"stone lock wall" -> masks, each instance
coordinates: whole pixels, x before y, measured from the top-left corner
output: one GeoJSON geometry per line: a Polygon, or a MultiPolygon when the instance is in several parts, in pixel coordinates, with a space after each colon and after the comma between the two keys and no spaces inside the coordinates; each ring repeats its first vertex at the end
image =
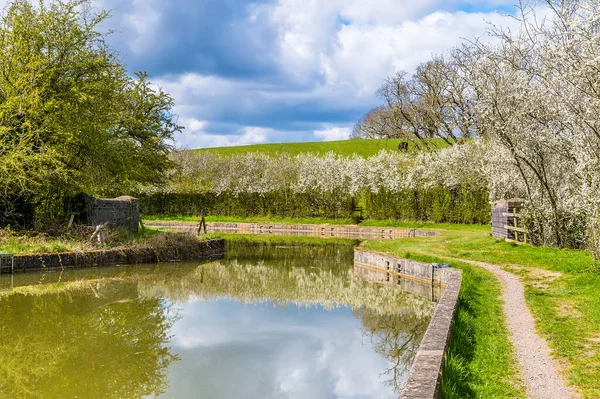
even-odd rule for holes
{"type": "Polygon", "coordinates": [[[408,259],[403,259],[384,253],[361,249],[355,249],[354,254],[354,265],[361,267],[372,268],[405,278],[421,282],[430,286],[435,285],[446,286],[454,270],[440,265],[429,263],[420,262],[408,259]]]}
{"type": "Polygon", "coordinates": [[[139,224],[139,203],[138,199],[128,196],[122,196],[114,199],[94,198],[91,202],[90,210],[87,220],[87,224],[96,226],[106,223],[112,226],[122,226],[133,232],[137,232],[139,224]]]}

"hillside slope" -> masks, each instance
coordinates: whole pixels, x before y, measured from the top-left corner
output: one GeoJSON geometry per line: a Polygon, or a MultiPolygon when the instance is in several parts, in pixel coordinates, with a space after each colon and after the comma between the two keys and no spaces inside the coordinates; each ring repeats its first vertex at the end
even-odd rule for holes
{"type": "MultiPolygon", "coordinates": [[[[348,156],[354,154],[366,157],[376,154],[382,150],[398,151],[398,146],[400,139],[352,139],[348,140],[321,142],[306,142],[284,143],[261,144],[227,147],[223,147],[199,149],[193,151],[210,151],[217,154],[224,155],[242,154],[249,152],[258,152],[273,155],[280,153],[287,153],[291,155],[295,155],[308,152],[322,154],[332,151],[340,155],[348,156]]],[[[412,143],[408,147],[413,148],[412,143]]]]}

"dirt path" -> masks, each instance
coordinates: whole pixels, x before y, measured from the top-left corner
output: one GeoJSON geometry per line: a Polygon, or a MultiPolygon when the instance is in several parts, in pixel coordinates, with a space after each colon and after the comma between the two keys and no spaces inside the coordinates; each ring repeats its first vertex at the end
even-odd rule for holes
{"type": "Polygon", "coordinates": [[[535,399],[575,399],[580,397],[573,390],[567,387],[556,362],[552,359],[548,345],[545,340],[536,333],[534,319],[525,301],[523,285],[519,282],[518,277],[493,265],[473,261],[463,260],[464,262],[485,268],[495,274],[502,283],[503,290],[504,310],[512,340],[522,372],[522,377],[526,385],[528,398],[535,399]]]}

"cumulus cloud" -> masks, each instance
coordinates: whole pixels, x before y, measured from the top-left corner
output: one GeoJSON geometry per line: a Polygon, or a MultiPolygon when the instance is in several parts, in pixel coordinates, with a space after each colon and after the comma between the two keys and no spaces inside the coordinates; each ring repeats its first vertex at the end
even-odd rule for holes
{"type": "Polygon", "coordinates": [[[462,39],[482,35],[490,22],[499,25],[515,22],[495,12],[468,12],[457,10],[435,10],[442,5],[434,1],[400,4],[396,1],[377,0],[378,7],[367,5],[361,1],[280,0],[276,3],[253,4],[247,8],[248,19],[255,25],[260,20],[266,32],[270,30],[275,49],[265,54],[272,59],[273,68],[261,78],[200,73],[195,71],[177,75],[173,74],[161,78],[159,83],[177,100],[177,112],[185,118],[194,118],[211,121],[203,130],[203,134],[188,136],[185,144],[192,146],[234,145],[256,142],[256,136],[245,131],[247,127],[270,129],[267,134],[259,135],[267,141],[331,140],[347,138],[351,125],[380,101],[375,94],[383,79],[399,70],[410,71],[436,53],[458,45],[462,39]],[[194,144],[193,136],[199,138],[194,144]]]}
{"type": "Polygon", "coordinates": [[[314,136],[322,141],[326,141],[343,140],[350,138],[351,129],[347,127],[334,127],[328,129],[322,130],[318,130],[314,131],[314,136]]]}

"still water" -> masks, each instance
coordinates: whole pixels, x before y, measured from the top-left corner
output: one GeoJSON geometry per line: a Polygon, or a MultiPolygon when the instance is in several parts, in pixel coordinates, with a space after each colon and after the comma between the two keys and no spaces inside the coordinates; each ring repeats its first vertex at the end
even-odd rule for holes
{"type": "Polygon", "coordinates": [[[396,287],[373,283],[354,275],[352,246],[340,245],[300,246],[238,243],[230,244],[225,259],[200,265],[196,263],[103,268],[0,277],[0,398],[82,399],[187,398],[271,398],[320,399],[397,398],[434,308],[431,299],[407,293],[396,287]]]}

